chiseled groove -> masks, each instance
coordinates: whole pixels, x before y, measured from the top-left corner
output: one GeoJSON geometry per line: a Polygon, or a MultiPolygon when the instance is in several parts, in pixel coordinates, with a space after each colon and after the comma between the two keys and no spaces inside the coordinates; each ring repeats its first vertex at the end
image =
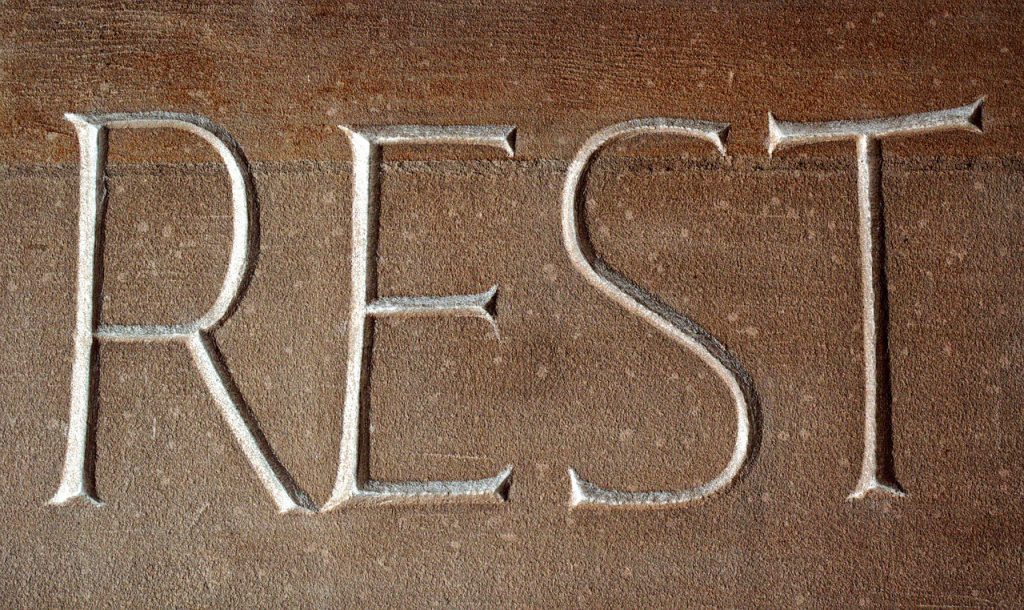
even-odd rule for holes
{"type": "Polygon", "coordinates": [[[882,186],[882,138],[892,136],[917,135],[949,130],[963,130],[979,133],[983,131],[982,116],[984,97],[971,103],[954,108],[889,118],[819,122],[779,121],[769,112],[768,155],[784,147],[838,140],[855,140],[857,152],[857,178],[862,307],[864,370],[864,450],[861,469],[856,486],[847,498],[855,500],[874,492],[900,497],[907,494],[895,475],[892,429],[892,397],[889,340],[889,307],[886,265],[885,219],[882,186]]]}
{"type": "Polygon", "coordinates": [[[223,418],[261,483],[271,496],[279,512],[311,512],[316,507],[277,459],[231,378],[210,334],[233,312],[248,285],[259,244],[255,194],[251,174],[242,150],[227,131],[201,116],[167,112],[83,115],[69,114],[65,116],[75,127],[80,147],[79,230],[75,341],[67,444],[61,482],[49,503],[62,505],[79,499],[99,506],[95,482],[96,348],[99,341],[178,341],[191,351],[195,364],[219,408],[223,418]],[[170,128],[192,133],[210,144],[220,156],[230,178],[233,234],[231,251],[220,294],[205,314],[190,324],[167,326],[99,325],[102,277],[103,226],[106,198],[106,167],[109,129],[120,129],[170,128]]]}
{"type": "Polygon", "coordinates": [[[611,126],[595,134],[583,145],[567,171],[562,196],[562,229],[564,245],[573,265],[587,281],[630,313],[637,316],[698,356],[727,386],[735,404],[737,424],[736,439],[729,461],[713,479],[700,486],[679,491],[651,491],[631,492],[605,489],[581,478],[573,468],[568,469],[571,489],[570,507],[644,507],[665,508],[683,505],[706,498],[725,489],[747,468],[750,456],[756,452],[760,434],[758,401],[750,376],[736,358],[715,338],[691,319],[679,313],[609,266],[596,253],[585,229],[585,184],[588,173],[597,154],[612,141],[652,134],[671,134],[691,137],[711,142],[724,157],[726,151],[725,142],[728,126],[724,124],[684,119],[654,118],[629,121],[611,126]]]}
{"type": "Polygon", "coordinates": [[[508,466],[496,476],[473,480],[394,482],[375,481],[370,477],[369,398],[370,363],[374,337],[374,318],[382,316],[415,316],[438,315],[483,317],[489,321],[496,334],[495,305],[498,289],[496,285],[486,291],[472,295],[378,297],[378,247],[381,157],[383,144],[407,144],[440,143],[497,147],[511,157],[514,153],[514,128],[505,126],[462,126],[446,127],[414,125],[364,129],[338,126],[348,137],[352,152],[352,192],[351,285],[347,345],[346,377],[337,473],[331,496],[321,509],[325,511],[357,503],[395,504],[433,502],[502,502],[507,500],[512,468],[508,466]]]}

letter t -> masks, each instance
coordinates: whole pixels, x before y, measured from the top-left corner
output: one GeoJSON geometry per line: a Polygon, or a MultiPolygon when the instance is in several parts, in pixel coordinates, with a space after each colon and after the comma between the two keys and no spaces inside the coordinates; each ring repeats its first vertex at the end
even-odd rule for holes
{"type": "Polygon", "coordinates": [[[859,481],[848,499],[859,499],[874,490],[901,497],[906,494],[894,475],[893,457],[890,367],[888,341],[888,302],[882,181],[882,157],[881,138],[896,135],[910,135],[950,130],[982,131],[982,98],[973,103],[956,108],[883,119],[813,123],[779,121],[769,112],[769,154],[783,147],[829,141],[854,139],[857,145],[859,232],[861,256],[864,360],[865,364],[865,417],[864,454],[859,481]]]}

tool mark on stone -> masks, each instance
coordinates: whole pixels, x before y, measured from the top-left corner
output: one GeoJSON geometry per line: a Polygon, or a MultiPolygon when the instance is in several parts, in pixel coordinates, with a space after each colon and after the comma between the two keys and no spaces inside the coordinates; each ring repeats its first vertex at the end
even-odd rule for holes
{"type": "Polygon", "coordinates": [[[347,338],[348,343],[346,380],[338,470],[333,491],[323,511],[355,503],[397,504],[415,502],[502,502],[507,500],[512,471],[511,465],[493,477],[474,480],[387,482],[372,480],[369,471],[370,443],[369,426],[371,357],[373,348],[375,318],[387,316],[400,317],[441,315],[482,318],[489,323],[497,336],[496,310],[497,284],[484,292],[467,295],[382,297],[378,296],[377,247],[379,228],[381,151],[385,144],[452,144],[497,147],[510,157],[514,155],[514,126],[434,126],[408,125],[361,129],[339,126],[349,139],[353,157],[353,188],[351,258],[351,299],[347,338]]]}
{"type": "Polygon", "coordinates": [[[857,147],[857,172],[863,331],[865,427],[862,467],[858,482],[848,499],[862,498],[873,491],[901,497],[907,494],[896,478],[894,465],[889,337],[889,303],[886,273],[886,249],[884,207],[882,187],[882,148],[880,139],[889,136],[922,134],[950,130],[982,131],[982,112],[984,97],[970,104],[955,108],[883,119],[849,120],[804,123],[778,120],[769,112],[769,155],[784,147],[829,141],[854,139],[857,147]]]}
{"type": "Polygon", "coordinates": [[[666,334],[695,354],[718,375],[728,388],[736,406],[737,428],[734,448],[729,461],[715,478],[700,486],[680,491],[652,491],[630,492],[605,489],[582,478],[571,467],[568,472],[571,486],[570,506],[669,507],[686,504],[706,498],[725,489],[745,470],[759,445],[760,431],[760,415],[758,401],[750,376],[735,357],[708,332],[691,319],[679,313],[611,267],[596,254],[585,224],[585,194],[586,178],[598,153],[611,142],[644,135],[673,134],[709,141],[724,156],[728,124],[684,119],[648,118],[623,122],[599,131],[584,144],[569,167],[562,195],[562,228],[564,244],[572,264],[586,280],[625,309],[666,334]]]}
{"type": "Polygon", "coordinates": [[[225,129],[198,115],[163,112],[142,112],[86,115],[69,113],[65,116],[76,128],[80,150],[80,197],[76,324],[67,446],[61,482],[50,503],[63,504],[79,499],[100,506],[95,479],[97,398],[99,366],[96,356],[99,341],[136,342],[172,341],[185,344],[224,419],[261,483],[269,492],[279,512],[307,512],[316,508],[277,459],[232,379],[211,333],[232,314],[248,284],[258,248],[257,204],[249,166],[240,147],[225,129]],[[215,302],[201,318],[183,325],[101,325],[100,318],[106,189],[108,135],[111,128],[135,129],[168,128],[186,131],[202,138],[218,152],[228,170],[231,186],[233,233],[231,252],[222,288],[215,302]]]}

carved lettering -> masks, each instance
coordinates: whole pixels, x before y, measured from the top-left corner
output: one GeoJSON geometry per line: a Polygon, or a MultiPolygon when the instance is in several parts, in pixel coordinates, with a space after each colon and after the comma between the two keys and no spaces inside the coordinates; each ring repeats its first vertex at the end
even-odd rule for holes
{"type": "Polygon", "coordinates": [[[859,499],[874,491],[897,496],[907,495],[895,476],[892,431],[892,400],[888,338],[889,308],[886,275],[886,255],[885,224],[882,185],[882,148],[880,139],[889,136],[921,134],[949,130],[982,131],[982,98],[971,104],[956,108],[884,119],[806,123],[778,121],[769,113],[769,155],[784,147],[836,140],[855,140],[857,148],[859,225],[863,326],[865,429],[862,468],[857,484],[849,499],[859,499]]]}
{"type": "Polygon", "coordinates": [[[369,472],[369,367],[373,343],[375,318],[385,316],[454,316],[484,318],[498,332],[495,317],[497,285],[479,294],[433,297],[380,297],[377,293],[377,241],[379,226],[380,181],[379,177],[382,147],[387,144],[454,144],[498,147],[511,157],[514,153],[514,128],[502,126],[397,126],[366,130],[358,130],[342,126],[351,143],[353,162],[352,250],[351,299],[348,327],[348,357],[338,472],[332,495],[323,508],[327,510],[355,502],[387,503],[410,502],[501,502],[506,500],[512,467],[508,466],[496,476],[479,480],[446,481],[381,482],[371,479],[369,472]]]}
{"type": "MultiPolygon", "coordinates": [[[[317,508],[277,459],[235,385],[217,347],[213,333],[231,314],[246,290],[258,242],[255,218],[255,192],[247,161],[235,140],[221,127],[200,116],[165,112],[65,115],[76,131],[80,148],[80,204],[76,323],[67,445],[60,486],[49,502],[61,505],[77,499],[99,506],[95,477],[96,357],[100,342],[178,342],[186,347],[244,455],[280,512],[311,512],[317,508]],[[190,323],[171,325],[101,325],[103,225],[109,129],[179,129],[199,136],[218,152],[230,176],[233,223],[232,248],[221,291],[207,313],[190,323]]],[[[353,154],[351,290],[347,340],[346,384],[336,481],[324,511],[353,503],[468,502],[505,502],[511,482],[511,465],[492,477],[479,479],[387,482],[370,478],[369,393],[375,319],[382,317],[445,316],[482,318],[498,333],[496,318],[497,285],[476,294],[441,296],[379,296],[377,276],[381,161],[384,145],[454,144],[496,147],[513,158],[515,128],[507,126],[434,126],[408,125],[362,129],[343,127],[353,154]]],[[[561,197],[563,241],[570,261],[583,278],[608,298],[693,353],[725,383],[735,407],[737,428],[730,460],[714,478],[698,486],[681,490],[628,492],[600,487],[569,469],[571,506],[670,507],[696,502],[728,488],[747,467],[760,439],[760,408],[752,380],[737,358],[706,330],[610,266],[595,250],[585,227],[585,193],[589,171],[601,151],[612,142],[649,135],[677,135],[710,142],[724,156],[728,124],[685,119],[653,118],[625,121],[597,132],[584,143],[568,168],[561,197]]],[[[950,130],[982,131],[982,102],[961,107],[884,119],[811,123],[779,121],[769,112],[768,155],[786,147],[836,140],[855,140],[857,149],[859,230],[864,352],[864,453],[858,482],[849,499],[862,498],[873,491],[901,497],[906,493],[894,474],[892,404],[888,335],[889,314],[882,178],[882,138],[950,130]]]]}
{"type": "Polygon", "coordinates": [[[80,200],[76,327],[67,446],[61,483],[50,503],[61,505],[78,498],[95,505],[101,505],[95,486],[95,451],[94,442],[96,349],[101,340],[124,342],[180,342],[186,346],[238,444],[280,512],[313,510],[314,506],[275,457],[224,365],[211,333],[231,314],[241,297],[250,275],[251,256],[257,238],[253,229],[254,191],[248,165],[240,147],[224,129],[204,118],[194,115],[160,112],[85,115],[67,114],[77,133],[80,149],[80,200]],[[224,282],[216,301],[202,317],[188,324],[168,326],[142,325],[100,325],[102,250],[108,132],[112,129],[177,129],[195,134],[211,145],[220,155],[230,176],[233,217],[233,242],[224,282]]]}
{"type": "Polygon", "coordinates": [[[592,136],[582,147],[568,169],[562,196],[562,229],[565,246],[572,264],[587,281],[618,304],[696,354],[727,386],[735,404],[737,423],[735,443],[730,460],[715,478],[700,486],[679,491],[654,491],[632,492],[605,489],[579,477],[574,469],[569,469],[571,488],[571,506],[593,505],[627,507],[645,506],[666,507],[687,504],[710,496],[726,488],[742,471],[756,443],[757,435],[757,398],[749,376],[735,357],[709,333],[692,320],[676,311],[612,268],[596,253],[585,229],[585,184],[587,175],[597,154],[612,141],[654,134],[673,134],[709,141],[724,155],[728,125],[695,120],[654,118],[632,120],[606,128],[592,136]]]}

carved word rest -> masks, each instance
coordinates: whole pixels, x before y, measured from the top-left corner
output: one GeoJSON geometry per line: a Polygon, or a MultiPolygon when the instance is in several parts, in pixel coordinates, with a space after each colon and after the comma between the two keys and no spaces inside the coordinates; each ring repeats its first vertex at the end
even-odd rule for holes
{"type": "MultiPolygon", "coordinates": [[[[69,428],[61,483],[50,503],[61,504],[77,499],[100,506],[95,484],[94,436],[96,351],[99,342],[176,342],[185,345],[244,455],[280,512],[325,511],[354,503],[449,502],[505,502],[508,497],[512,466],[489,478],[460,481],[381,482],[369,477],[368,380],[375,318],[390,316],[459,316],[483,318],[498,332],[495,310],[498,286],[470,295],[385,297],[377,295],[377,252],[381,151],[386,144],[449,144],[493,147],[514,156],[514,126],[393,126],[362,129],[341,126],[350,143],[353,157],[351,296],[347,340],[347,372],[337,475],[332,495],[319,510],[275,457],[219,354],[213,333],[228,317],[242,298],[254,261],[254,188],[250,169],[240,146],[225,129],[202,116],[162,112],[65,115],[77,132],[80,151],[80,203],[76,319],[69,428]],[[190,323],[170,326],[100,324],[101,266],[108,134],[111,129],[156,129],[181,129],[202,138],[218,152],[230,176],[233,229],[231,252],[221,291],[208,312],[190,323]]],[[[684,505],[713,495],[733,483],[747,465],[758,436],[758,403],[752,380],[735,356],[696,322],[668,306],[601,260],[583,228],[585,190],[588,171],[601,150],[614,141],[654,134],[671,134],[706,141],[725,155],[728,124],[685,119],[649,118],[618,123],[594,134],[583,145],[567,170],[561,198],[563,243],[574,268],[600,292],[698,356],[725,383],[735,404],[737,427],[732,457],[716,477],[700,486],[679,491],[628,492],[603,488],[569,470],[571,506],[664,507],[684,505]]],[[[859,479],[849,498],[862,498],[871,491],[897,496],[906,495],[893,472],[884,223],[881,183],[882,138],[950,130],[982,131],[982,99],[962,107],[885,119],[807,123],[780,121],[769,113],[768,154],[785,147],[837,140],[856,141],[864,359],[864,453],[859,479]]]]}

